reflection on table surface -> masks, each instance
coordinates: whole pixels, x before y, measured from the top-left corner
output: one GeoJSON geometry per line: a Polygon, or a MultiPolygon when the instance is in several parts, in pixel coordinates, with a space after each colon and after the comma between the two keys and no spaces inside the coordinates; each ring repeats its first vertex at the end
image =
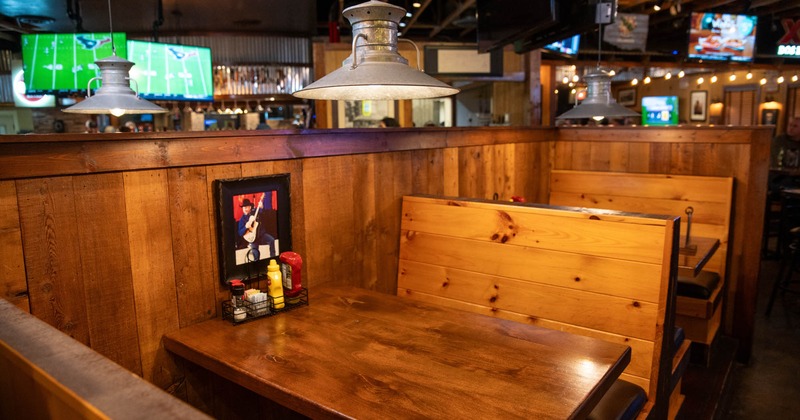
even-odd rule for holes
{"type": "Polygon", "coordinates": [[[167,334],[164,338],[165,348],[176,354],[309,417],[393,418],[401,417],[452,418],[584,418],[630,362],[630,347],[597,339],[461,311],[386,294],[350,287],[311,287],[308,306],[236,326],[220,319],[207,321],[167,334]]]}

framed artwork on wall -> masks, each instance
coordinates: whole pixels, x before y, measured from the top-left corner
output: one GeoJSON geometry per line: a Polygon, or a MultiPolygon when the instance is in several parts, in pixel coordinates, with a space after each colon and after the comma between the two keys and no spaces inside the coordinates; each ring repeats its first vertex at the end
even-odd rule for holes
{"type": "Polygon", "coordinates": [[[281,252],[292,250],[290,212],[290,174],[280,174],[269,176],[221,180],[215,181],[216,208],[217,212],[219,269],[221,282],[225,285],[232,279],[248,280],[264,275],[270,259],[277,258],[281,252]]]}
{"type": "Polygon", "coordinates": [[[627,88],[618,90],[618,97],[617,101],[620,105],[627,106],[636,106],[636,88],[627,88]]]}
{"type": "Polygon", "coordinates": [[[779,114],[779,109],[763,109],[761,113],[761,118],[760,125],[777,125],[779,114]]]}
{"type": "Polygon", "coordinates": [[[690,121],[707,121],[707,110],[708,106],[707,99],[707,91],[692,91],[690,94],[690,121]]]}

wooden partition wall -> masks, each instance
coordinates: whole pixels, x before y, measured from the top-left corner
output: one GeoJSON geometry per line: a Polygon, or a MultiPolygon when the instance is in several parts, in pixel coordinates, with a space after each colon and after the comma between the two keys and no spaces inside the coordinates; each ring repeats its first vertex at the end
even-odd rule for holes
{"type": "Polygon", "coordinates": [[[443,128],[190,133],[141,133],[133,134],[0,136],[0,293],[5,298],[164,389],[176,384],[177,372],[159,342],[165,332],[218,316],[221,301],[228,296],[217,275],[216,219],[212,190],[213,180],[290,173],[293,247],[304,257],[305,283],[311,288],[324,282],[354,285],[393,294],[396,290],[401,196],[419,193],[480,198],[523,196],[529,201],[547,203],[550,168],[734,176],[736,180],[735,225],[731,236],[732,272],[733,334],[747,340],[752,334],[758,264],[758,250],[766,181],[769,129],[691,129],[623,128],[540,129],[495,127],[474,129],[443,128]]]}

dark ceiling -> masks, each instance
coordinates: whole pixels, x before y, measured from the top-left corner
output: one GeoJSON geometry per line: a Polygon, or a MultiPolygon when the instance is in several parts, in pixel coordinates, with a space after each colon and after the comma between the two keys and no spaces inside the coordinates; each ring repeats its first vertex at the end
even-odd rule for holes
{"type": "MultiPolygon", "coordinates": [[[[193,0],[150,0],[126,1],[112,0],[113,31],[126,32],[131,36],[144,37],[173,34],[250,33],[328,37],[330,28],[337,27],[342,37],[350,35],[349,25],[341,17],[341,10],[364,0],[229,0],[225,1],[193,0]]],[[[18,49],[18,34],[32,32],[74,32],[80,27],[86,31],[108,31],[108,0],[0,0],[0,48],[18,49]]],[[[657,13],[652,6],[658,2],[673,4],[679,0],[618,0],[620,12],[650,14],[650,25],[648,39],[648,53],[656,54],[668,50],[677,42],[685,42],[688,25],[688,14],[692,11],[706,11],[755,14],[764,22],[783,17],[800,17],[800,0],[682,0],[680,12],[672,14],[667,6],[657,13]]],[[[422,7],[414,8],[409,0],[391,0],[390,2],[413,12],[413,17],[403,20],[408,26],[402,29],[404,36],[416,41],[476,42],[475,0],[418,0],[422,7]]],[[[590,33],[584,45],[597,45],[590,33]]]]}

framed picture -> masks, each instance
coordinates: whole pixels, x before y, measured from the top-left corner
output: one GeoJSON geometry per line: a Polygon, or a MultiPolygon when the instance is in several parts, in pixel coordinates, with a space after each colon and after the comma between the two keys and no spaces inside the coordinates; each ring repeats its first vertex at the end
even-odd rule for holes
{"type": "Polygon", "coordinates": [[[264,275],[270,259],[277,258],[280,253],[291,249],[290,196],[290,174],[284,174],[269,176],[214,181],[218,222],[218,250],[221,282],[226,285],[230,279],[248,280],[264,275]]]}
{"type": "Polygon", "coordinates": [[[761,120],[760,125],[777,125],[779,113],[779,109],[763,109],[761,113],[761,120]]]}
{"type": "Polygon", "coordinates": [[[707,110],[708,106],[707,99],[707,91],[692,91],[690,94],[690,121],[707,121],[707,110]]]}
{"type": "Polygon", "coordinates": [[[636,88],[627,88],[618,90],[618,97],[617,101],[620,105],[627,106],[636,106],[636,88]]]}
{"type": "Polygon", "coordinates": [[[396,101],[359,100],[351,101],[339,100],[336,107],[334,109],[336,114],[333,119],[338,122],[338,128],[378,128],[382,119],[386,117],[396,118],[396,101]]]}

